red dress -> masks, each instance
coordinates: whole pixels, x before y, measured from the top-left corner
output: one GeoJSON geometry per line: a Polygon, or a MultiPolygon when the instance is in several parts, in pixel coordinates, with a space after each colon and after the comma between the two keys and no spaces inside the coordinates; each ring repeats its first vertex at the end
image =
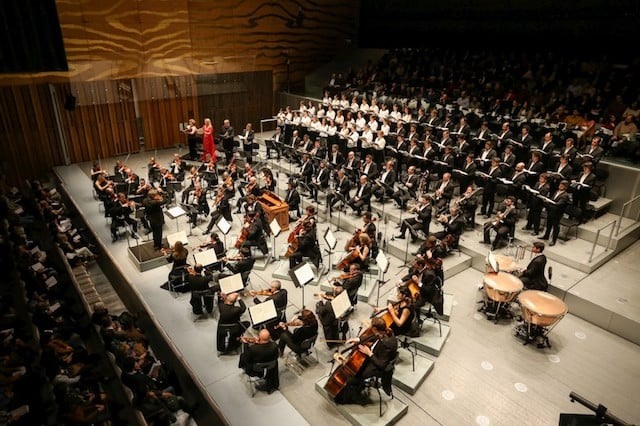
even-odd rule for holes
{"type": "Polygon", "coordinates": [[[214,163],[217,162],[216,150],[215,145],[213,134],[214,130],[213,126],[208,126],[204,125],[203,128],[203,155],[202,160],[207,161],[209,154],[214,163]]]}

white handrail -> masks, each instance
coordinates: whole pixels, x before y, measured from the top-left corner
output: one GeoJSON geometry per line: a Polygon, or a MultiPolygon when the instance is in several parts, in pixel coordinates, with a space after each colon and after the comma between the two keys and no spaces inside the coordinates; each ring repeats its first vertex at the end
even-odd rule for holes
{"type": "Polygon", "coordinates": [[[589,259],[589,264],[591,262],[594,254],[595,248],[599,239],[599,236],[601,232],[602,231],[608,227],[612,225],[613,225],[611,229],[607,243],[605,247],[605,252],[609,250],[610,243],[613,235],[613,232],[616,226],[617,219],[613,220],[602,227],[598,229],[596,236],[594,240],[591,252],[589,259]]]}
{"type": "MultiPolygon", "coordinates": [[[[622,222],[622,218],[626,208],[630,206],[636,201],[640,199],[640,194],[633,198],[623,204],[621,211],[619,215],[619,220],[617,226],[616,233],[617,237],[620,231],[620,227],[622,222]]],[[[636,216],[636,220],[637,222],[640,216],[640,208],[636,216]]],[[[633,224],[630,224],[630,225],[624,228],[625,229],[626,229],[633,224]]]]}

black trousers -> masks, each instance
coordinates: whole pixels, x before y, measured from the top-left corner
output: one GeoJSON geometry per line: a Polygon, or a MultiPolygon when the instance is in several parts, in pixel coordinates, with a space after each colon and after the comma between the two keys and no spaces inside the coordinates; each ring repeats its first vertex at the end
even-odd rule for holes
{"type": "Polygon", "coordinates": [[[152,232],[154,248],[156,249],[160,249],[162,245],[163,231],[162,232],[163,227],[163,223],[157,224],[154,223],[150,224],[152,232]]]}

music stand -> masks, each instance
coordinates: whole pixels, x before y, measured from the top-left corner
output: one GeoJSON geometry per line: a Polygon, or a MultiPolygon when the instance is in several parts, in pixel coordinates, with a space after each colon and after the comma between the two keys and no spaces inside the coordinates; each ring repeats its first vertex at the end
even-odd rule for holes
{"type": "Polygon", "coordinates": [[[277,255],[276,246],[276,239],[280,234],[282,230],[276,218],[274,216],[274,219],[270,222],[269,226],[271,231],[272,236],[273,256],[274,261],[280,257],[277,255]]]}
{"type": "Polygon", "coordinates": [[[176,231],[179,231],[179,224],[177,219],[182,216],[186,214],[186,212],[183,208],[179,206],[175,206],[166,210],[165,213],[169,218],[176,220],[176,231]]]}
{"type": "Polygon", "coordinates": [[[201,265],[205,268],[218,262],[218,259],[216,254],[215,249],[209,249],[204,251],[193,254],[194,262],[201,265]]]}
{"type": "MultiPolygon", "coordinates": [[[[342,204],[338,210],[338,223],[337,223],[335,232],[340,232],[341,216],[342,208],[347,206],[347,201],[345,197],[342,193],[338,192],[334,192],[334,197],[338,199],[338,201],[342,203],[342,204]]],[[[331,215],[331,206],[328,206],[329,210],[329,214],[331,215]]],[[[332,198],[332,202],[333,204],[333,200],[332,198]]]]}
{"type": "Polygon", "coordinates": [[[325,231],[323,238],[329,249],[325,251],[328,253],[328,260],[327,267],[325,273],[328,273],[331,267],[331,256],[337,244],[337,240],[334,235],[329,226],[325,231]]]}
{"type": "Polygon", "coordinates": [[[273,300],[269,299],[261,303],[252,306],[248,308],[250,319],[253,327],[258,328],[272,321],[278,317],[278,314],[273,300]]]}
{"type": "Polygon", "coordinates": [[[188,239],[186,234],[185,231],[178,231],[178,232],[171,234],[167,235],[167,242],[171,248],[172,247],[173,247],[177,241],[179,241],[183,243],[183,245],[188,245],[188,239]]]}
{"type": "Polygon", "coordinates": [[[197,218],[198,209],[197,207],[192,205],[181,203],[181,205],[180,205],[188,216],[189,216],[188,220],[189,230],[188,236],[192,236],[193,234],[192,233],[193,225],[191,221],[191,215],[195,214],[197,218]]]}
{"type": "Polygon", "coordinates": [[[302,306],[301,310],[305,309],[304,298],[304,287],[314,279],[315,277],[310,263],[306,262],[302,262],[289,271],[289,274],[293,281],[295,286],[302,289],[302,306]]]}
{"type": "Polygon", "coordinates": [[[244,284],[241,273],[238,273],[225,277],[219,279],[218,282],[220,286],[220,291],[227,295],[233,293],[238,292],[244,289],[244,284]]]}
{"type": "Polygon", "coordinates": [[[381,250],[379,250],[377,255],[375,259],[376,259],[376,263],[379,267],[379,276],[377,282],[377,289],[376,306],[379,306],[380,287],[388,282],[384,280],[384,276],[388,270],[390,263],[389,261],[381,250]]]}
{"type": "Polygon", "coordinates": [[[220,232],[224,235],[224,246],[226,250],[227,248],[227,243],[226,238],[232,227],[232,224],[225,219],[222,215],[216,223],[216,226],[220,232]]]}

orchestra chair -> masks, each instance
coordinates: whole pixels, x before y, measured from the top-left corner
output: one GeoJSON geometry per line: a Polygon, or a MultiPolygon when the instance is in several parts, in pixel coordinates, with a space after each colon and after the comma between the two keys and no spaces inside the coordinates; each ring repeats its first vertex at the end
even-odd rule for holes
{"type": "Polygon", "coordinates": [[[206,319],[209,317],[213,317],[213,312],[215,312],[216,306],[216,302],[218,298],[217,295],[210,290],[203,290],[199,291],[192,291],[191,293],[192,297],[200,298],[201,307],[202,313],[198,315],[196,313],[194,321],[195,322],[202,319],[206,319]],[[212,312],[210,313],[206,312],[205,302],[207,298],[212,298],[212,312]]]}
{"type": "Polygon", "coordinates": [[[237,323],[233,323],[229,324],[219,323],[217,329],[217,349],[218,355],[229,353],[233,351],[237,352],[239,348],[239,344],[236,338],[243,333],[242,327],[237,323]]]}
{"type": "Polygon", "coordinates": [[[169,272],[168,279],[167,283],[169,291],[176,297],[178,292],[184,292],[184,288],[188,286],[188,275],[187,266],[183,266],[175,269],[169,272]]]}
{"type": "MultiPolygon", "coordinates": [[[[254,376],[250,375],[245,372],[251,391],[251,397],[255,396],[258,390],[257,385],[266,380],[267,376],[271,370],[276,370],[276,374],[278,374],[278,359],[266,362],[256,363],[250,367],[252,371],[259,374],[254,376]]],[[[270,394],[273,391],[269,391],[270,394]]]]}
{"type": "Polygon", "coordinates": [[[295,370],[300,370],[300,363],[304,357],[311,356],[314,351],[316,363],[319,363],[319,359],[317,351],[315,344],[318,337],[317,332],[315,335],[308,338],[302,341],[297,351],[289,351],[285,360],[285,364],[288,368],[292,368],[295,370]],[[294,363],[290,361],[290,358],[293,353],[295,356],[296,362],[294,363]]]}
{"type": "Polygon", "coordinates": [[[578,237],[578,226],[582,223],[582,219],[583,211],[579,207],[568,204],[565,210],[565,214],[560,220],[560,225],[565,227],[566,231],[563,238],[564,242],[569,240],[569,234],[572,228],[576,229],[575,230],[575,234],[576,240],[578,237]]]}
{"type": "Polygon", "coordinates": [[[379,400],[379,417],[382,417],[383,413],[382,406],[382,395],[379,389],[383,388],[383,381],[388,381],[389,396],[393,399],[394,397],[391,384],[392,380],[392,376],[395,369],[395,366],[399,359],[399,352],[397,352],[395,357],[388,363],[384,370],[384,375],[386,379],[376,376],[371,377],[364,380],[365,389],[366,389],[368,393],[371,389],[375,389],[377,392],[379,400]]]}

